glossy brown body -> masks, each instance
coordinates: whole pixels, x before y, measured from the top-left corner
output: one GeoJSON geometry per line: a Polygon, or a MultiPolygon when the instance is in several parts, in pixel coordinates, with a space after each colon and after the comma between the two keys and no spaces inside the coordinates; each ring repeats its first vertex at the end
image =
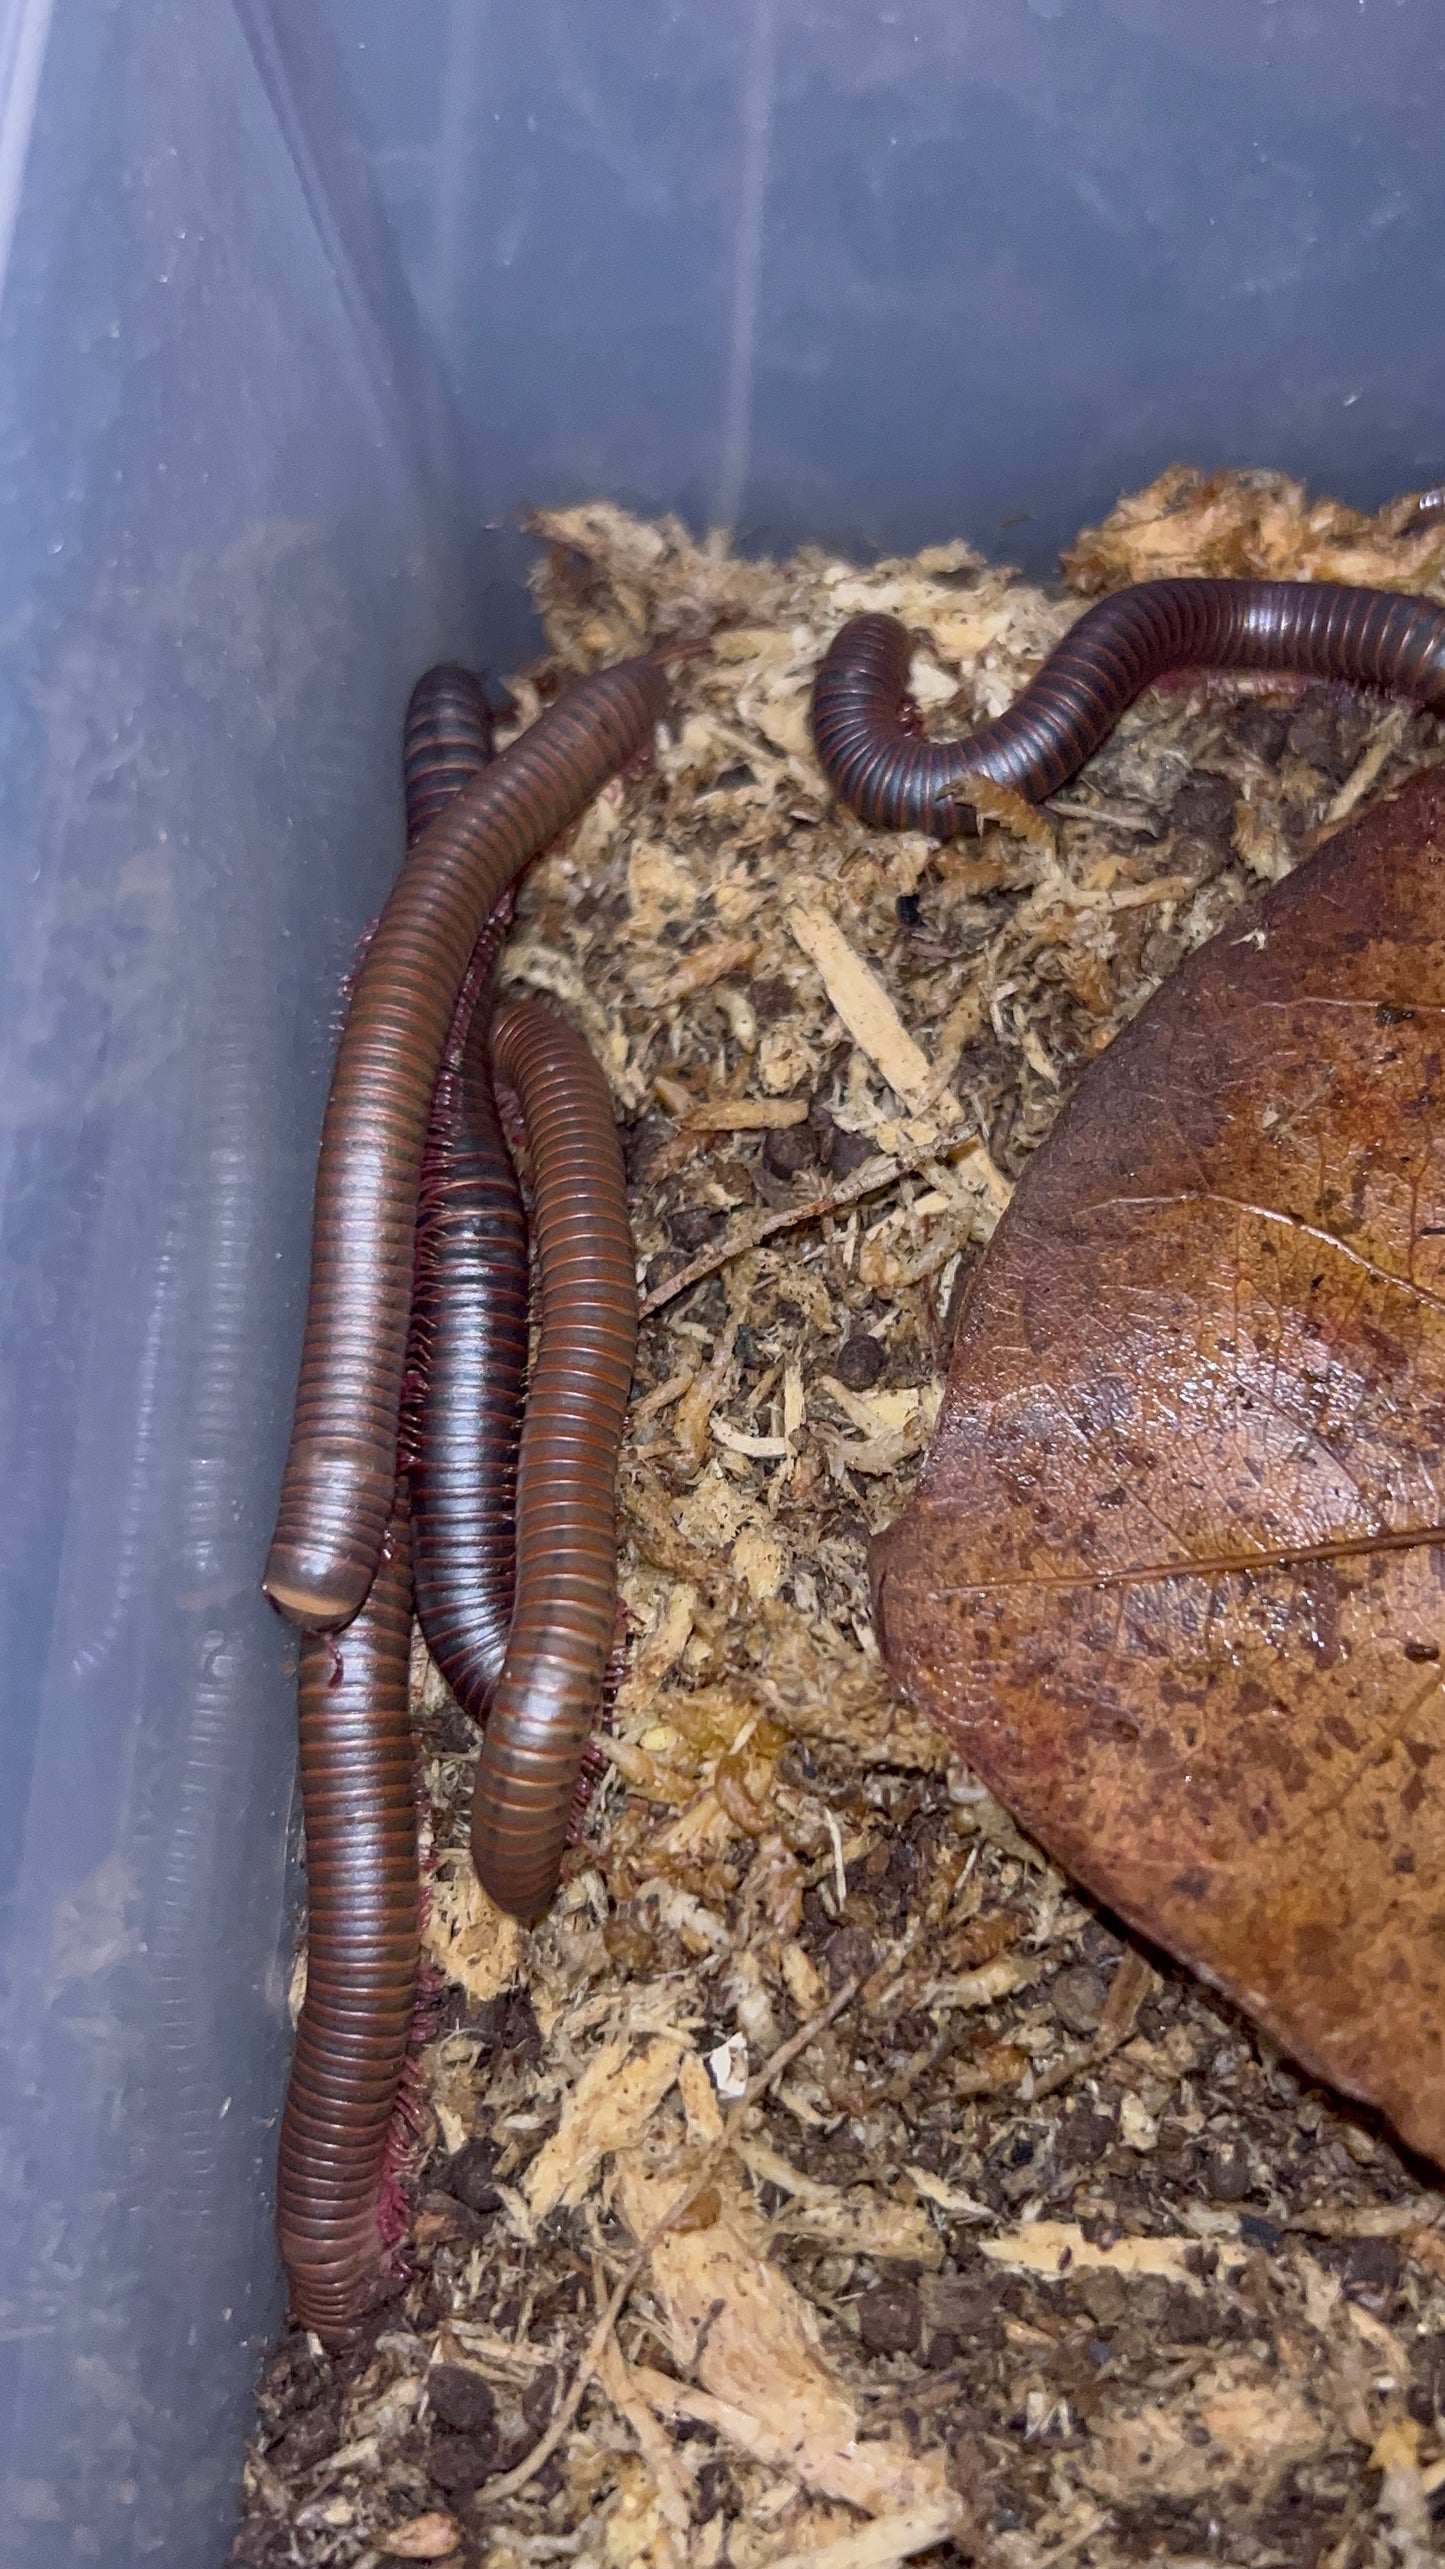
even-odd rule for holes
{"type": "MultiPolygon", "coordinates": [[[[516,1476],[527,1351],[528,1256],[522,1199],[492,1097],[487,1047],[491,969],[511,908],[505,894],[474,951],[434,1097],[422,1170],[416,1234],[410,1364],[416,1387],[409,1460],[416,1609],[431,1654],[466,1712],[480,1721],[500,1672],[512,1610],[516,1476]]],[[[479,679],[450,664],[428,671],[411,694],[404,733],[404,765],[409,845],[491,759],[491,719],[479,679]]]]}
{"type": "Polygon", "coordinates": [[[1407,594],[1326,584],[1190,578],[1142,583],[1104,599],[1084,614],[1005,713],[959,741],[921,738],[907,690],[911,645],[907,628],[889,616],[868,613],[851,620],[834,639],[814,681],[811,717],[817,755],[839,798],[872,826],[919,829],[944,839],[971,825],[968,778],[980,776],[1036,801],[1057,790],[1095,753],[1142,690],[1170,671],[1204,667],[1297,673],[1365,685],[1445,711],[1445,608],[1407,594]]]}
{"type": "Polygon", "coordinates": [[[417,1850],[408,1697],[411,1585],[406,1499],[399,1491],[367,1602],[343,1635],[302,1638],[299,1675],[300,1759],[309,1903],[307,1980],[279,2143],[278,2231],[295,2317],[335,2348],[383,2290],[377,2200],[391,2118],[407,2056],[418,1954],[417,1850]]]}
{"type": "Polygon", "coordinates": [[[534,1002],[506,1009],[492,1029],[493,1071],[520,1100],[532,1170],[540,1317],[539,1350],[528,1393],[518,1475],[516,1595],[506,1657],[487,1725],[476,1785],[471,1840],[478,1878],[500,1907],[524,1919],[540,1912],[555,1889],[581,1763],[602,1689],[617,1613],[615,1475],[636,1344],[638,1301],[623,1165],[609,1094],[593,1057],[570,1027],[534,1002]]]}
{"type": "Polygon", "coordinates": [[[494,723],[482,683],[475,673],[457,663],[440,663],[425,671],[409,697],[403,728],[403,770],[407,844],[409,849],[494,757],[494,723]]]}
{"type": "Polygon", "coordinates": [[[496,902],[533,855],[572,820],[648,738],[664,697],[661,671],[643,658],[581,681],[558,700],[430,825],[402,868],[361,966],[343,1031],[323,1129],[316,1190],[311,1281],[294,1425],[264,1585],[282,1611],[306,1629],[343,1626],[367,1596],[390,1509],[408,1330],[420,1167],[432,1098],[457,1000],[478,935],[496,902]]]}

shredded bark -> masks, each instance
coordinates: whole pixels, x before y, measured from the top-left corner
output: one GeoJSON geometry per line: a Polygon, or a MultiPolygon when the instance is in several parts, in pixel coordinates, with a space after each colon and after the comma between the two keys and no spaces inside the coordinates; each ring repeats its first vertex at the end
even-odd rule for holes
{"type": "Polygon", "coordinates": [[[525,1934],[488,1909],[465,1853],[474,1739],[419,1649],[413,1695],[423,1768],[428,1953],[444,1987],[421,2065],[409,2267],[363,2348],[336,2364],[293,2331],[264,2371],[236,2569],[362,2569],[392,2558],[701,2569],[979,2559],[1014,2569],[1169,2560],[1389,2569],[1434,2558],[1445,2495],[1445,2197],[1374,2123],[1311,2086],[1220,2001],[1134,1945],[1054,1870],[884,1678],[868,1624],[866,1535],[898,1513],[931,1425],[959,1284],[1075,1080],[1171,969],[1358,801],[1445,755],[1438,724],[1342,688],[1212,678],[1156,689],[1042,817],[1008,808],[955,847],[869,832],[831,802],[806,738],[807,687],[836,625],[864,606],[900,613],[920,637],[914,681],[927,720],[943,730],[1000,710],[1092,594],[1166,571],[1312,576],[1445,593],[1445,524],[1312,502],[1284,476],[1172,473],[1081,538],[1049,592],[953,543],[863,571],[812,551],[761,565],[602,505],[547,514],[537,587],[550,657],[512,683],[522,720],[566,678],[664,637],[685,643],[652,770],[615,786],[524,886],[503,978],[560,1003],[603,1061],[623,1123],[647,1312],[621,1486],[628,1650],[597,1791],[552,1916],[525,1934]]]}

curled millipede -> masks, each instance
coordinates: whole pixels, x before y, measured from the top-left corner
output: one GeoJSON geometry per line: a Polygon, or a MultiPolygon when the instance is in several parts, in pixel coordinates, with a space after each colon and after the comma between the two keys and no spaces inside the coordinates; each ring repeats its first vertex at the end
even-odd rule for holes
{"type": "MultiPolygon", "coordinates": [[[[506,894],[479,939],[453,1023],[430,1117],[418,1202],[412,1308],[411,1368],[418,1381],[409,1458],[416,1608],[430,1652],[465,1711],[480,1721],[500,1672],[512,1608],[516,1468],[527,1351],[528,1267],[525,1219],[515,1171],[498,1123],[487,1058],[488,978],[511,907],[506,894]]],[[[462,789],[490,757],[491,720],[479,679],[450,664],[428,672],[413,691],[405,721],[404,762],[409,844],[462,789]]]]}
{"type": "Polygon", "coordinates": [[[632,660],[578,683],[552,705],[433,821],[407,859],[375,929],[348,1008],[324,1122],[316,1188],[311,1278],[293,1432],[263,1584],[280,1609],[304,1628],[340,1627],[356,1613],[372,1581],[391,1504],[407,1342],[420,1166],[431,1103],[455,1006],[478,935],[499,897],[529,861],[647,741],[664,698],[657,659],[632,660]]]}
{"type": "Polygon", "coordinates": [[[810,715],[818,759],[840,799],[872,826],[923,830],[944,839],[971,825],[967,780],[978,775],[1036,801],[1055,791],[1093,755],[1142,691],[1168,671],[1201,667],[1298,673],[1366,685],[1445,712],[1445,609],[1417,596],[1321,583],[1181,578],[1137,584],[1099,602],[1078,620],[1006,712],[961,740],[935,741],[920,737],[907,689],[911,647],[907,629],[893,617],[869,612],[849,621],[831,644],[815,678],[810,715]]]}
{"type": "Polygon", "coordinates": [[[303,1635],[299,1671],[300,1757],[309,1901],[307,1982],[285,2105],[280,2144],[277,2224],[295,2317],[334,2348],[346,2344],[364,2312],[385,2293],[377,2201],[392,2114],[408,2053],[418,1956],[417,1844],[408,1702],[411,1589],[407,1500],[399,1485],[368,1600],[343,1635],[303,1635]]]}
{"type": "Polygon", "coordinates": [[[487,1724],[475,1789],[471,1843],[478,1878],[500,1908],[527,1919],[541,1911],[556,1886],[579,1772],[613,1643],[617,1588],[615,1501],[616,1468],[636,1346],[638,1300],[622,1158],[606,1084],[588,1049],[569,1026],[533,1001],[507,1008],[492,1027],[493,1072],[519,1099],[532,1169],[540,1313],[539,1349],[528,1393],[518,1469],[516,1594],[506,1656],[487,1724]]]}

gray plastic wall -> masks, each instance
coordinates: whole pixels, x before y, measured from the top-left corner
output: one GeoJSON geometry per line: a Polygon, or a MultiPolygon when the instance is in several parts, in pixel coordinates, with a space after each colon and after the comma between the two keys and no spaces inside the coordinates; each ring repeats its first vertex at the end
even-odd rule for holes
{"type": "Polygon", "coordinates": [[[1436,0],[749,0],[414,0],[393,9],[329,0],[405,260],[457,393],[470,498],[481,518],[507,524],[523,502],[608,495],[736,528],[762,550],[816,536],[867,552],[964,532],[993,553],[1048,573],[1061,543],[1168,462],[1285,465],[1317,486],[1369,503],[1445,473],[1445,343],[1438,327],[1444,185],[1445,13],[1436,0]]]}
{"type": "Polygon", "coordinates": [[[294,1901],[290,1652],[256,1587],[298,1349],[312,1159],[345,968],[400,847],[396,734],[410,678],[441,649],[506,657],[525,645],[523,505],[602,492],[777,546],[807,534],[867,551],[962,532],[1039,570],[1076,526],[1169,461],[1278,464],[1364,503],[1444,475],[1445,14],[1434,0],[831,0],[328,0],[0,0],[0,2155],[0,2563],[217,2565],[224,2560],[256,2356],[281,2314],[269,2211],[294,1901]]]}
{"type": "Polygon", "coordinates": [[[0,2561],[211,2564],[224,2558],[256,2349],[281,2316],[268,2209],[291,1937],[286,1862],[294,1748],[285,1633],[256,1587],[297,1345],[314,1147],[342,981],[358,932],[383,895],[399,840],[395,739],[410,676],[438,647],[472,640],[460,607],[454,484],[384,223],[367,224],[336,96],[271,46],[268,27],[206,0],[56,0],[0,19],[8,83],[0,127],[5,286],[0,311],[0,2339],[0,2561]]]}

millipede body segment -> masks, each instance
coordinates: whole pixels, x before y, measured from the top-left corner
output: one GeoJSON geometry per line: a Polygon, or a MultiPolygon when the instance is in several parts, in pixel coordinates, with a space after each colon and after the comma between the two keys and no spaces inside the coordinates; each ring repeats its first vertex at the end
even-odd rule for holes
{"type": "Polygon", "coordinates": [[[519,1099],[532,1167],[541,1342],[528,1393],[518,1472],[516,1595],[506,1657],[487,1725],[476,1782],[471,1841],[478,1877],[498,1906],[523,1918],[539,1913],[555,1889],[581,1764],[613,1641],[617,1595],[616,1470],[636,1345],[638,1298],[623,1165],[608,1089],[590,1052],[569,1026],[533,1001],[504,1010],[491,1034],[494,1072],[519,1099]]]}
{"type": "Polygon", "coordinates": [[[457,663],[440,663],[425,671],[411,692],[403,725],[403,779],[408,849],[414,846],[430,825],[485,768],[495,755],[494,722],[482,681],[476,673],[457,663]]]}
{"type": "MultiPolygon", "coordinates": [[[[527,1352],[528,1256],[522,1198],[492,1096],[487,1044],[491,971],[511,910],[505,893],[474,950],[433,1101],[422,1168],[415,1246],[410,1366],[416,1380],[409,1468],[417,1613],[432,1656],[465,1711],[481,1719],[500,1671],[512,1609],[516,1472],[527,1352]]],[[[448,664],[425,673],[410,697],[404,735],[404,766],[409,844],[478,774],[491,756],[492,722],[480,680],[464,668],[448,664]]]]}
{"type": "Polygon", "coordinates": [[[390,2125],[410,2036],[418,1953],[418,1866],[408,1685],[412,1595],[406,1495],[399,1486],[367,1603],[341,1636],[304,1635],[299,1672],[300,1754],[308,1888],[307,1980],[284,2112],[280,2145],[277,2224],[295,2317],[333,2346],[343,2344],[384,2288],[376,2204],[390,2125]]]}

